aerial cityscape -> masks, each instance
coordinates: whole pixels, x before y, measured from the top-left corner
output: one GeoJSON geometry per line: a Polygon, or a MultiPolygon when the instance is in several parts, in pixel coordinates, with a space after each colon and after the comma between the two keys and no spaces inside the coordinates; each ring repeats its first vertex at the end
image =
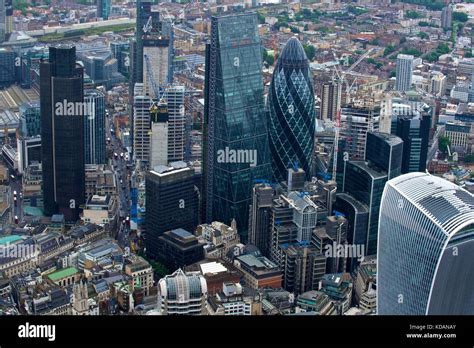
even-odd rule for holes
{"type": "Polygon", "coordinates": [[[127,315],[131,316],[216,315],[268,316],[474,315],[474,17],[474,0],[67,0],[4,0],[0,5],[0,315],[127,315]]]}

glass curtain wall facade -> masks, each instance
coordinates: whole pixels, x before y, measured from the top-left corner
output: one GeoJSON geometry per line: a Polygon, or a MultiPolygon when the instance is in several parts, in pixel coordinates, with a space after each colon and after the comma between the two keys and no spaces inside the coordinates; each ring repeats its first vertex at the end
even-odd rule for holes
{"type": "Polygon", "coordinates": [[[307,180],[311,178],[315,131],[315,118],[314,95],[311,73],[309,67],[309,63],[302,45],[298,39],[290,38],[285,46],[277,62],[270,87],[267,102],[267,108],[269,123],[269,145],[271,154],[273,175],[276,182],[286,181],[288,169],[296,166],[301,168],[306,172],[307,180]]]}
{"type": "Polygon", "coordinates": [[[209,222],[218,220],[228,224],[235,217],[239,232],[245,240],[247,235],[249,210],[252,188],[257,179],[269,179],[271,171],[268,147],[268,136],[264,108],[262,72],[262,49],[258,31],[257,15],[252,13],[212,18],[211,40],[206,49],[205,111],[204,120],[204,167],[205,174],[203,191],[208,195],[205,199],[206,209],[205,219],[209,222]]]}
{"type": "Polygon", "coordinates": [[[424,173],[409,173],[388,181],[383,194],[381,205],[378,244],[377,275],[377,305],[378,315],[474,315],[474,271],[472,254],[474,256],[474,196],[458,186],[443,179],[424,173]]]}
{"type": "Polygon", "coordinates": [[[85,102],[87,103],[87,107],[88,115],[84,119],[84,130],[85,164],[106,164],[106,154],[105,105],[104,97],[103,93],[97,90],[86,90],[84,93],[85,102]]]}
{"type": "Polygon", "coordinates": [[[79,112],[75,106],[73,112],[58,113],[57,104],[73,106],[84,105],[83,68],[76,65],[76,51],[74,46],[66,45],[59,45],[49,47],[49,59],[40,64],[40,97],[43,183],[44,207],[46,215],[52,215],[58,213],[64,214],[66,221],[77,221],[80,213],[80,205],[84,204],[85,194],[84,135],[84,127],[83,112],[79,112]]]}

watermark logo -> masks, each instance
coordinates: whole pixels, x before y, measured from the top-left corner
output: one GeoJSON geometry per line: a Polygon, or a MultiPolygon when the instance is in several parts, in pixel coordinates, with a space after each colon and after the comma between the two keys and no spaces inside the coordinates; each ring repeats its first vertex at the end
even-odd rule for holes
{"type": "Polygon", "coordinates": [[[84,102],[73,102],[65,100],[61,102],[56,102],[55,107],[55,116],[86,116],[90,119],[94,119],[95,111],[94,113],[94,108],[92,103],[84,102]]]}
{"type": "Polygon", "coordinates": [[[35,254],[35,246],[33,245],[29,245],[18,243],[20,244],[11,244],[8,242],[0,248],[0,258],[29,258],[34,256],[35,254]]]}
{"type": "Polygon", "coordinates": [[[50,341],[55,341],[55,325],[40,325],[30,324],[27,321],[25,325],[19,325],[18,330],[18,338],[46,338],[50,341]]]}
{"type": "Polygon", "coordinates": [[[217,163],[249,163],[251,168],[257,166],[257,150],[245,149],[236,150],[234,149],[229,149],[229,146],[224,149],[219,149],[217,152],[217,163]]]}
{"type": "Polygon", "coordinates": [[[325,246],[325,256],[328,258],[355,258],[359,261],[363,261],[365,253],[365,245],[361,244],[346,244],[342,245],[334,242],[333,244],[329,244],[325,246]]]}

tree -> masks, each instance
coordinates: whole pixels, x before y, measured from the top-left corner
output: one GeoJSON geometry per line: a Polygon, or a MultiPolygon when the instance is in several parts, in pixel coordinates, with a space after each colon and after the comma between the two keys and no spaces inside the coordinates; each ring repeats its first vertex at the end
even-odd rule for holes
{"type": "Polygon", "coordinates": [[[401,52],[402,54],[413,55],[413,56],[418,57],[422,55],[422,52],[414,48],[404,48],[401,52]]]}
{"type": "Polygon", "coordinates": [[[409,10],[405,13],[405,17],[409,19],[417,19],[425,17],[420,13],[416,11],[409,10]]]}
{"type": "Polygon", "coordinates": [[[269,66],[272,66],[273,65],[275,61],[275,57],[272,55],[267,55],[266,59],[265,60],[269,66]]]}
{"type": "MultiPolygon", "coordinates": [[[[464,161],[466,163],[474,163],[474,154],[470,154],[465,156],[464,161]]],[[[471,177],[474,177],[473,175],[474,173],[471,173],[471,177]]]]}
{"type": "Polygon", "coordinates": [[[290,29],[292,33],[300,33],[300,31],[297,27],[291,26],[290,25],[290,29]]]}
{"type": "Polygon", "coordinates": [[[419,32],[417,36],[422,39],[428,39],[429,37],[429,35],[427,33],[423,32],[419,32]]]}
{"type": "Polygon", "coordinates": [[[390,54],[395,51],[395,47],[393,45],[389,44],[385,49],[383,54],[384,56],[388,56],[390,54]]]}
{"type": "Polygon", "coordinates": [[[451,146],[451,142],[449,138],[445,136],[440,136],[438,139],[438,148],[440,152],[446,153],[449,145],[450,146],[451,146]]]}
{"type": "Polygon", "coordinates": [[[467,14],[462,12],[453,12],[452,15],[452,20],[454,21],[463,22],[463,23],[468,21],[469,18],[467,14]]]}
{"type": "Polygon", "coordinates": [[[267,61],[266,60],[268,56],[268,53],[266,49],[263,49],[262,52],[262,57],[263,61],[267,61]]]}
{"type": "Polygon", "coordinates": [[[259,24],[264,24],[265,22],[265,17],[262,13],[258,12],[257,11],[258,20],[259,24]]]}
{"type": "Polygon", "coordinates": [[[303,46],[306,54],[310,62],[311,61],[314,59],[316,52],[316,50],[314,46],[310,44],[309,45],[305,45],[303,46]]]}

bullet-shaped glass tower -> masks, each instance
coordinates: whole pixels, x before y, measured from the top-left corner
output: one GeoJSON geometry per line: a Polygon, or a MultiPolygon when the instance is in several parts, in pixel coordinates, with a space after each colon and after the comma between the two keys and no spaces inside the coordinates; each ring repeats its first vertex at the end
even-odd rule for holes
{"type": "Polygon", "coordinates": [[[276,181],[286,180],[288,169],[295,166],[302,168],[306,173],[308,180],[311,176],[311,171],[315,132],[315,117],[314,94],[308,60],[303,47],[299,40],[291,37],[286,44],[276,64],[267,100],[267,110],[269,118],[269,139],[273,173],[276,181]]]}

